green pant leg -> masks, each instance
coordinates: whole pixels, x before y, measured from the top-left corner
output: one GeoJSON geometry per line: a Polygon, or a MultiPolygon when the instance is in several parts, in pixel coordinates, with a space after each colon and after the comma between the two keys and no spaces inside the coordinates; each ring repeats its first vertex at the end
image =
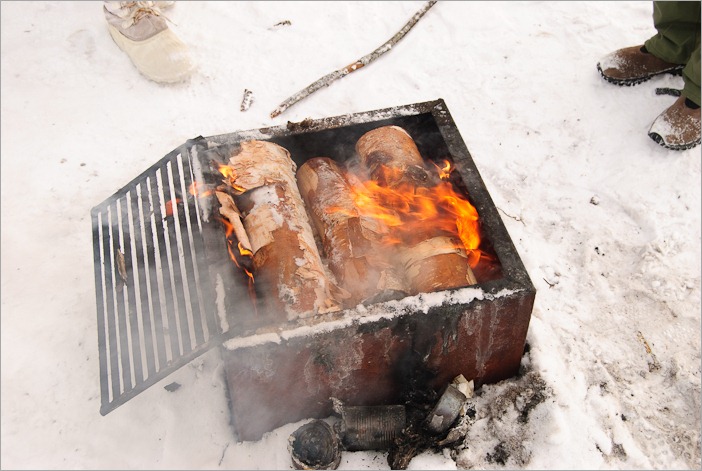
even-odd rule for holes
{"type": "Polygon", "coordinates": [[[700,1],[655,1],[653,5],[653,21],[657,34],[645,42],[646,49],[659,58],[671,63],[686,64],[694,51],[700,46],[700,1]]]}
{"type": "Polygon", "coordinates": [[[701,105],[700,92],[700,47],[698,41],[698,47],[692,54],[690,59],[683,70],[683,76],[684,82],[683,95],[699,106],[701,105]]]}
{"type": "Polygon", "coordinates": [[[683,73],[684,86],[683,95],[700,106],[700,18],[701,10],[699,1],[655,1],[653,7],[653,19],[657,34],[645,42],[646,49],[657,57],[671,63],[686,64],[683,73]]]}

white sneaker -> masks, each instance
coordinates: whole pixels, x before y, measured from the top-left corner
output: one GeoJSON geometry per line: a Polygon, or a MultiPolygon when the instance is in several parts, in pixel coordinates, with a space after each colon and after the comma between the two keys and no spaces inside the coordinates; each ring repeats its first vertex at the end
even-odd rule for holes
{"type": "Polygon", "coordinates": [[[108,25],[108,29],[114,41],[130,58],[139,71],[148,78],[158,83],[173,83],[183,81],[190,76],[194,68],[187,46],[170,30],[161,12],[161,8],[171,7],[174,2],[162,1],[112,1],[104,3],[104,11],[108,25]]]}

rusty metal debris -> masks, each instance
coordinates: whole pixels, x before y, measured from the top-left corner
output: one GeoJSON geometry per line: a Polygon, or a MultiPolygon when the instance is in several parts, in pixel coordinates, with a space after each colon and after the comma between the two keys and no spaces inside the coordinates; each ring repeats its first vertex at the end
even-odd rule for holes
{"type": "MultiPolygon", "coordinates": [[[[406,469],[411,459],[423,450],[456,442],[466,435],[469,423],[464,420],[468,401],[473,395],[474,383],[460,374],[448,384],[432,409],[431,402],[421,404],[410,402],[406,405],[349,406],[336,398],[331,398],[334,411],[341,419],[332,426],[321,420],[316,420],[302,426],[290,436],[288,446],[295,469],[336,469],[340,462],[341,450],[355,451],[366,450],[388,450],[388,462],[392,469],[406,469]]],[[[434,402],[437,393],[428,390],[427,397],[431,396],[434,402]]]]}
{"type": "Polygon", "coordinates": [[[467,381],[463,375],[459,375],[447,386],[437,401],[436,396],[429,403],[422,401],[410,409],[410,416],[407,427],[403,430],[403,434],[395,440],[388,453],[388,463],[392,469],[406,469],[413,457],[425,450],[444,446],[457,441],[465,437],[470,424],[464,420],[466,416],[467,406],[467,400],[473,395],[474,381],[467,381]]]}

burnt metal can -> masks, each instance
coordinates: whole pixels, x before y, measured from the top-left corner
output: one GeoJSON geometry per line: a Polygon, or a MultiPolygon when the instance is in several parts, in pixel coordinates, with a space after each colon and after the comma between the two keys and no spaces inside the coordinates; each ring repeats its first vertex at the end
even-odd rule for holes
{"type": "Polygon", "coordinates": [[[426,419],[426,427],[433,433],[438,434],[444,432],[450,427],[460,414],[463,406],[467,399],[466,395],[461,392],[455,385],[449,383],[439,400],[426,419]]]}
{"type": "Polygon", "coordinates": [[[292,463],[295,469],[304,470],[336,469],[340,463],[341,453],[339,441],[335,432],[329,424],[322,420],[315,420],[298,428],[288,439],[288,448],[291,454],[292,459],[292,463]]]}
{"type": "Polygon", "coordinates": [[[343,406],[339,408],[342,418],[340,425],[340,434],[343,447],[348,451],[369,450],[380,450],[389,448],[395,438],[401,435],[406,425],[406,413],[404,405],[389,405],[385,406],[343,406]]]}

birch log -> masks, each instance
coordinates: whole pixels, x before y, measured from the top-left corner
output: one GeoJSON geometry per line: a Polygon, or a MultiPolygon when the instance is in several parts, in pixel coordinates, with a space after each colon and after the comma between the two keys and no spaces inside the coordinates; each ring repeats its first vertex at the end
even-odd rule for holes
{"type": "MultiPolygon", "coordinates": [[[[448,237],[443,231],[434,229],[429,221],[424,227],[420,243],[402,244],[398,247],[397,266],[403,272],[412,294],[436,291],[467,286],[477,282],[469,263],[465,248],[458,237],[448,237]]],[[[392,188],[404,186],[409,188],[430,185],[428,176],[420,153],[413,139],[405,130],[397,126],[384,126],[368,132],[356,142],[356,150],[362,163],[368,171],[371,178],[380,185],[392,188]]],[[[416,232],[412,240],[416,240],[416,232]]]]}
{"type": "Polygon", "coordinates": [[[285,312],[287,321],[341,309],[333,294],[335,288],[327,276],[314,240],[314,236],[295,179],[296,166],[287,150],[273,143],[262,141],[246,141],[241,143],[239,151],[230,157],[228,165],[234,170],[230,183],[234,189],[236,205],[241,212],[253,255],[254,279],[259,293],[265,295],[264,301],[271,312],[285,312]]]}
{"type": "Polygon", "coordinates": [[[245,250],[251,251],[251,244],[248,238],[248,236],[241,220],[241,213],[234,202],[232,197],[227,193],[220,191],[215,191],[215,194],[220,204],[219,213],[229,221],[232,226],[232,229],[238,241],[245,250]]]}
{"type": "Polygon", "coordinates": [[[381,241],[388,228],[376,220],[361,217],[353,197],[351,188],[344,175],[344,170],[332,159],[325,157],[317,157],[309,160],[298,169],[297,176],[298,186],[322,245],[324,255],[332,272],[341,288],[348,292],[348,298],[344,300],[344,306],[350,308],[365,300],[396,296],[401,292],[403,297],[409,292],[404,286],[401,278],[391,263],[388,251],[391,247],[382,247],[381,241]]]}
{"type": "Polygon", "coordinates": [[[375,129],[364,134],[356,143],[356,150],[368,172],[370,177],[380,185],[392,188],[405,184],[416,186],[423,186],[427,184],[429,179],[420,153],[412,137],[403,129],[397,126],[386,126],[375,129]]]}

